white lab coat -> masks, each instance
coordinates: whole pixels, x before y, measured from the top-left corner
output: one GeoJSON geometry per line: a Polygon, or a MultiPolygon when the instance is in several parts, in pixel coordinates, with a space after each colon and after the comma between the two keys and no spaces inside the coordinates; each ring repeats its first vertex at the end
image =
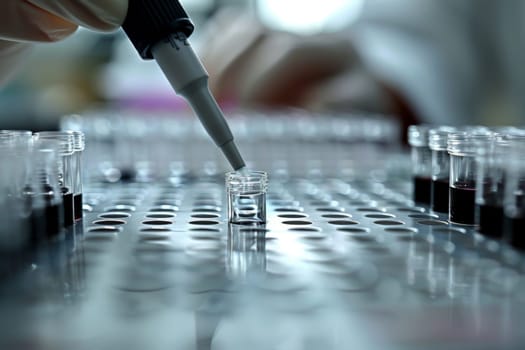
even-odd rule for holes
{"type": "Polygon", "coordinates": [[[354,40],[366,63],[373,72],[400,91],[426,122],[456,125],[471,123],[525,125],[525,1],[521,0],[366,0],[360,18],[353,24],[351,32],[355,34],[354,40]]]}

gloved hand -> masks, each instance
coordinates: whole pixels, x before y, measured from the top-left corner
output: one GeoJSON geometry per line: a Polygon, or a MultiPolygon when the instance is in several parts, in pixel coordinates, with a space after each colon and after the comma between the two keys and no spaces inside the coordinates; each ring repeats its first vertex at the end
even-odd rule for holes
{"type": "Polygon", "coordinates": [[[31,46],[31,42],[51,42],[63,39],[75,32],[79,25],[93,30],[110,31],[119,27],[125,19],[128,4],[128,0],[1,0],[0,5],[0,83],[6,80],[9,75],[14,71],[14,66],[31,46]]]}

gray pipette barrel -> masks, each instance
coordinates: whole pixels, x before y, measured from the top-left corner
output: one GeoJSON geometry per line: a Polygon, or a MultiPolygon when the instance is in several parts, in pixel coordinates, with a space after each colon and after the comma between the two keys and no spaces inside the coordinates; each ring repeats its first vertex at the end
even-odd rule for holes
{"type": "Polygon", "coordinates": [[[212,139],[222,151],[234,170],[242,169],[245,164],[234,142],[233,136],[220,108],[208,88],[208,74],[193,50],[187,39],[192,34],[194,26],[184,10],[177,0],[130,0],[127,16],[122,27],[143,59],[155,59],[176,92],[184,97],[189,103],[212,139]]]}

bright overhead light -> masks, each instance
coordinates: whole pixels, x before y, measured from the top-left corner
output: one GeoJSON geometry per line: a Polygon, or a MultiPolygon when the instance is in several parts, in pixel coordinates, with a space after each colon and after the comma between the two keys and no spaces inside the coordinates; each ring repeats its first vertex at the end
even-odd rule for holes
{"type": "Polygon", "coordinates": [[[363,4],[363,0],[325,0],[321,1],[307,0],[259,0],[257,4],[259,13],[263,22],[273,28],[308,34],[325,30],[336,30],[347,24],[357,17],[363,4]]]}

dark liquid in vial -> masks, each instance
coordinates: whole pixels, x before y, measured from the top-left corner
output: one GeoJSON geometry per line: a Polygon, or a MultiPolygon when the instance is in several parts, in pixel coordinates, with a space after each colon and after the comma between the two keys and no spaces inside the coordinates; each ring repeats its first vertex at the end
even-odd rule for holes
{"type": "Polygon", "coordinates": [[[30,216],[31,232],[31,240],[32,244],[37,244],[46,239],[51,239],[59,235],[62,229],[63,222],[62,221],[61,209],[59,205],[55,204],[49,205],[43,208],[34,208],[30,216]]]}
{"type": "Polygon", "coordinates": [[[454,187],[450,187],[450,209],[449,220],[454,223],[469,225],[475,225],[475,183],[455,183],[454,187]]]}
{"type": "Polygon", "coordinates": [[[510,244],[515,248],[520,250],[525,251],[525,217],[518,217],[514,218],[507,218],[507,227],[509,228],[510,238],[510,244]]]}
{"type": "Polygon", "coordinates": [[[449,179],[438,179],[432,181],[432,210],[442,213],[448,213],[449,209],[449,179]]]}
{"type": "Polygon", "coordinates": [[[62,189],[63,193],[62,198],[63,198],[64,222],[64,226],[69,226],[73,224],[74,222],[74,201],[73,194],[66,189],[64,188],[62,189]]]}
{"type": "Polygon", "coordinates": [[[31,231],[30,239],[33,246],[34,246],[41,242],[46,238],[48,234],[46,226],[46,221],[47,223],[46,217],[45,208],[33,208],[33,209],[29,218],[30,223],[31,231]]]}
{"type": "Polygon", "coordinates": [[[74,215],[75,221],[81,220],[83,216],[83,202],[82,195],[81,193],[79,194],[75,194],[74,197],[74,215]]]}
{"type": "Polygon", "coordinates": [[[59,235],[62,229],[62,224],[61,215],[60,211],[61,209],[59,205],[55,204],[56,205],[50,205],[46,206],[45,211],[45,230],[47,238],[53,238],[59,235]]]}
{"type": "Polygon", "coordinates": [[[422,177],[416,176],[413,178],[414,188],[413,198],[415,202],[428,205],[431,199],[431,179],[428,177],[422,177]]]}
{"type": "Polygon", "coordinates": [[[503,234],[503,224],[504,212],[502,206],[494,205],[478,205],[477,209],[479,217],[479,232],[482,234],[492,238],[502,238],[503,234]]]}

